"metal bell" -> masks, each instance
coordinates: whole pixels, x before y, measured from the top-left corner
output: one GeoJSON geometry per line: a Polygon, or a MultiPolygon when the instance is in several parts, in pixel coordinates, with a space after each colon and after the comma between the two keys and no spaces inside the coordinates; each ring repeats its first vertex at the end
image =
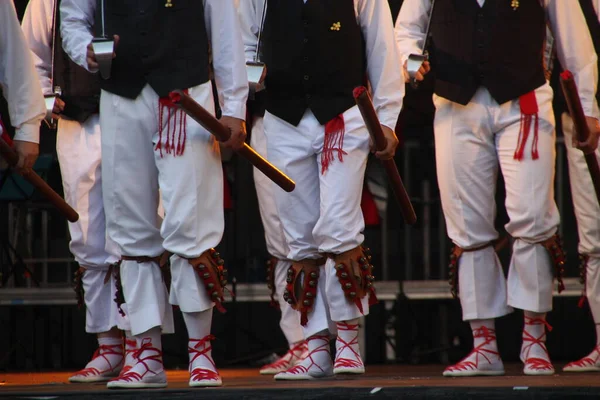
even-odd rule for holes
{"type": "Polygon", "coordinates": [[[360,263],[365,264],[367,261],[365,257],[360,257],[359,259],[360,263]]]}
{"type": "Polygon", "coordinates": [[[307,298],[311,298],[313,297],[313,293],[311,292],[307,292],[306,295],[307,298]]]}
{"type": "Polygon", "coordinates": [[[340,274],[341,278],[346,279],[348,276],[349,275],[345,272],[343,272],[340,274]]]}
{"type": "Polygon", "coordinates": [[[309,281],[309,286],[314,288],[315,286],[316,288],[316,281],[311,281],[313,280],[309,281]]]}
{"type": "Polygon", "coordinates": [[[344,269],[344,265],[342,264],[338,264],[336,267],[337,270],[340,270],[344,269]]]}
{"type": "Polygon", "coordinates": [[[288,283],[292,283],[293,280],[291,276],[289,276],[286,278],[286,282],[288,283]]]}
{"type": "Polygon", "coordinates": [[[197,267],[201,270],[203,270],[207,267],[203,264],[201,264],[197,267]]]}
{"type": "Polygon", "coordinates": [[[225,279],[224,278],[221,282],[222,287],[225,287],[227,284],[229,282],[225,279]]]}
{"type": "Polygon", "coordinates": [[[356,292],[351,292],[350,291],[349,296],[353,298],[356,297],[356,292]]]}
{"type": "Polygon", "coordinates": [[[311,272],[310,275],[311,278],[316,279],[318,276],[316,272],[311,272]]]}
{"type": "Polygon", "coordinates": [[[214,287],[214,283],[209,283],[207,286],[209,290],[212,290],[214,287]]]}
{"type": "Polygon", "coordinates": [[[212,298],[215,299],[219,297],[218,293],[215,291],[213,292],[212,293],[212,298]]]}
{"type": "Polygon", "coordinates": [[[210,276],[211,275],[207,272],[203,274],[203,278],[206,279],[208,279],[210,276]]]}
{"type": "Polygon", "coordinates": [[[312,301],[308,299],[307,299],[303,301],[303,305],[306,306],[310,306],[312,303],[312,301]]]}
{"type": "Polygon", "coordinates": [[[347,283],[343,286],[347,289],[350,289],[352,286],[352,284],[348,282],[349,283],[347,283]]]}

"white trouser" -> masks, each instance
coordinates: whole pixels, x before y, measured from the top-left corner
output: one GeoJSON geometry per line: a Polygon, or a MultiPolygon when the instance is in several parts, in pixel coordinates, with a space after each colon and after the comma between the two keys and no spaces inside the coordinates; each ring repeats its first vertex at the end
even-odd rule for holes
{"type": "MultiPolygon", "coordinates": [[[[338,254],[360,246],[363,241],[364,221],[360,206],[364,175],[369,149],[369,135],[356,105],[344,113],[345,131],[343,149],[346,153],[341,163],[336,156],[325,173],[321,175],[321,157],[324,141],[324,126],[319,123],[310,110],[306,112],[298,126],[294,126],[267,112],[264,121],[269,160],[296,182],[296,188],[291,194],[276,190],[275,197],[289,250],[288,259],[295,260],[318,258],[320,253],[331,253],[338,254]]],[[[360,313],[357,307],[346,299],[334,271],[333,261],[329,260],[322,273],[314,309],[304,330],[305,338],[327,328],[329,313],[333,321],[343,321],[359,317],[360,313]]],[[[368,305],[363,309],[368,315],[368,305]]]]}
{"type": "MultiPolygon", "coordinates": [[[[103,90],[101,98],[101,110],[103,165],[105,179],[103,185],[108,234],[118,244],[123,255],[156,257],[166,250],[176,255],[171,260],[173,302],[185,312],[204,311],[212,306],[186,258],[195,258],[220,242],[223,231],[223,175],[218,144],[214,137],[190,118],[186,118],[187,139],[184,154],[176,156],[155,150],[159,137],[159,100],[155,91],[147,85],[134,101],[103,90]],[[159,185],[165,210],[165,217],[159,232],[157,213],[159,185]]],[[[138,263],[134,261],[122,261],[121,278],[133,335],[139,334],[153,327],[162,326],[163,332],[172,331],[172,309],[167,303],[167,293],[157,263],[138,263]]],[[[213,114],[214,106],[211,83],[205,84],[189,89],[189,95],[213,114]]],[[[163,150],[167,134],[168,114],[163,112],[163,150]]]]}
{"type": "Polygon", "coordinates": [[[105,278],[109,268],[101,269],[96,268],[94,269],[87,269],[82,276],[82,281],[84,292],[84,298],[86,309],[86,332],[91,333],[101,333],[106,332],[115,327],[123,328],[127,328],[128,323],[126,318],[121,315],[114,300],[116,295],[116,287],[114,275],[110,274],[109,281],[105,283],[105,278]]]}
{"type": "Polygon", "coordinates": [[[101,141],[99,118],[97,114],[91,116],[82,124],[76,121],[64,119],[60,119],[58,123],[57,144],[57,153],[60,166],[65,199],[67,203],[77,211],[80,217],[76,223],[69,223],[69,229],[71,238],[70,249],[76,261],[87,269],[106,269],[108,265],[117,262],[119,258],[118,246],[106,238],[105,218],[102,194],[101,141]]]}
{"type": "MultiPolygon", "coordinates": [[[[254,167],[253,174],[261,218],[264,230],[267,249],[270,255],[279,259],[275,267],[275,285],[276,297],[281,310],[280,326],[289,344],[295,343],[304,340],[300,321],[300,315],[282,298],[286,285],[287,271],[292,263],[286,260],[289,250],[286,243],[282,225],[278,215],[274,195],[275,191],[284,192],[260,171],[254,167]]],[[[251,145],[258,153],[267,159],[267,145],[262,117],[255,117],[252,124],[251,145]]]]}
{"type": "Polygon", "coordinates": [[[436,107],[435,130],[436,163],[442,204],[449,236],[456,245],[465,249],[474,249],[499,238],[494,226],[496,213],[495,202],[496,184],[499,164],[506,184],[506,207],[510,221],[504,228],[515,240],[507,284],[499,261],[492,247],[464,253],[459,261],[459,287],[464,320],[496,318],[509,313],[512,307],[537,312],[551,311],[553,270],[548,252],[539,243],[555,234],[559,221],[559,216],[554,199],[555,138],[551,88],[547,84],[536,90],[539,113],[539,159],[533,160],[531,154],[534,124],[525,148],[524,158],[520,161],[513,159],[519,136],[521,113],[518,99],[499,106],[484,87],[479,89],[466,107],[434,95],[434,103],[436,107]]]}
{"type": "MultiPolygon", "coordinates": [[[[586,278],[586,293],[595,323],[600,323],[600,207],[597,200],[587,165],[582,151],[573,147],[572,142],[574,132],[573,121],[565,112],[562,116],[562,124],[568,161],[570,182],[575,214],[577,221],[579,241],[578,249],[580,254],[589,256],[586,278]]],[[[600,161],[600,147],[596,152],[596,156],[600,161]]]]}

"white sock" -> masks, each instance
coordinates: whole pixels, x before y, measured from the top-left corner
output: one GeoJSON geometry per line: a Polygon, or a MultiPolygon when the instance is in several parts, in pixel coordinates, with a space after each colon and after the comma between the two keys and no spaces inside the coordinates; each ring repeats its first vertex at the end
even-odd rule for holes
{"type": "Polygon", "coordinates": [[[521,353],[521,357],[524,362],[528,358],[538,358],[549,361],[549,356],[547,352],[545,344],[546,338],[546,313],[537,313],[529,311],[524,311],[524,317],[525,321],[523,333],[523,341],[521,353]]]}
{"type": "Polygon", "coordinates": [[[186,313],[182,312],[189,336],[188,349],[190,360],[190,364],[189,368],[190,372],[198,368],[206,369],[216,372],[216,367],[212,358],[212,353],[211,342],[212,336],[210,335],[212,320],[213,308],[202,312],[186,313]]]}
{"type": "Polygon", "coordinates": [[[337,323],[338,337],[336,341],[336,367],[340,366],[359,367],[364,365],[360,353],[358,338],[359,320],[357,319],[340,322],[337,323]]]}
{"type": "Polygon", "coordinates": [[[308,371],[313,372],[321,372],[326,371],[331,374],[332,362],[329,343],[329,332],[326,329],[312,336],[307,339],[308,351],[308,355],[302,362],[297,365],[297,367],[302,367],[308,371]]]}
{"type": "Polygon", "coordinates": [[[137,349],[137,343],[136,339],[128,329],[125,333],[125,357],[124,368],[128,366],[131,367],[136,363],[136,358],[135,360],[134,354],[137,349]]]}
{"type": "Polygon", "coordinates": [[[99,336],[98,341],[99,346],[97,356],[90,361],[86,366],[86,368],[94,368],[100,373],[112,371],[120,369],[123,361],[123,346],[121,338],[109,337],[100,338],[99,336]]]}
{"type": "Polygon", "coordinates": [[[473,337],[473,344],[474,348],[482,345],[487,349],[497,352],[498,351],[495,330],[495,319],[487,319],[485,320],[476,320],[470,321],[470,326],[472,331],[473,337]]]}
{"type": "Polygon", "coordinates": [[[158,374],[164,370],[162,358],[161,327],[155,327],[141,334],[133,336],[136,339],[137,347],[140,351],[135,364],[130,371],[138,374],[143,377],[148,374],[158,374]]]}

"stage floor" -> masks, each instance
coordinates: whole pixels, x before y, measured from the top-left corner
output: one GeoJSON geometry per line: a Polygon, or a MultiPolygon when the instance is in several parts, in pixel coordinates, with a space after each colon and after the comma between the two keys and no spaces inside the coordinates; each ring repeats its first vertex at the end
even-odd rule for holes
{"type": "Polygon", "coordinates": [[[508,397],[522,399],[600,399],[600,373],[568,374],[562,372],[550,377],[528,377],[522,375],[520,365],[507,365],[507,375],[500,377],[447,378],[441,376],[443,366],[370,366],[364,376],[341,376],[323,380],[288,382],[273,381],[272,376],[261,376],[255,369],[220,369],[224,384],[222,388],[192,389],[187,386],[188,371],[168,371],[169,388],[160,390],[141,390],[127,391],[106,389],[105,384],[68,384],[68,372],[22,373],[0,374],[0,397],[27,398],[128,399],[181,399],[196,398],[219,399],[332,399],[336,398],[353,399],[369,398],[446,399],[502,399],[508,397]]]}

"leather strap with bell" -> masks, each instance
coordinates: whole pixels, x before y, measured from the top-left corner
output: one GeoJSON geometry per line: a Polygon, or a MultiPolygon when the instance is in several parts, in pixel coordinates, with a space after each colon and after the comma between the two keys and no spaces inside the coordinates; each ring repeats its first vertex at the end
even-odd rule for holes
{"type": "Polygon", "coordinates": [[[361,300],[368,294],[369,296],[369,305],[377,304],[377,299],[373,283],[375,278],[373,274],[373,267],[370,263],[369,249],[360,246],[340,254],[330,256],[335,262],[336,275],[347,299],[355,304],[361,313],[364,314],[361,300]]]}
{"type": "Polygon", "coordinates": [[[284,300],[288,302],[292,308],[301,313],[301,325],[304,326],[308,323],[308,313],[312,310],[317,294],[318,280],[320,276],[320,266],[324,264],[326,260],[323,257],[318,259],[307,259],[300,261],[293,262],[291,267],[288,269],[286,281],[287,282],[286,289],[284,293],[284,300]]]}
{"type": "Polygon", "coordinates": [[[270,296],[271,300],[270,305],[275,308],[280,309],[279,303],[276,299],[276,295],[275,274],[277,265],[279,260],[275,257],[271,257],[266,264],[266,276],[267,286],[270,292],[270,296]]]}
{"type": "Polygon", "coordinates": [[[227,282],[227,271],[224,267],[224,262],[220,255],[216,250],[211,248],[203,253],[198,258],[192,259],[188,259],[188,261],[203,282],[207,293],[210,299],[214,302],[217,309],[223,313],[226,311],[222,304],[224,301],[224,292],[227,282]]]}

